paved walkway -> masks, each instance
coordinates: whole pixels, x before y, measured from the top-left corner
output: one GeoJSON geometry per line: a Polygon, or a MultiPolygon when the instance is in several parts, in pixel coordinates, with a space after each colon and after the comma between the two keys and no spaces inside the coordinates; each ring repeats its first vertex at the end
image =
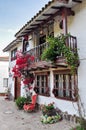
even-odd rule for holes
{"type": "Polygon", "coordinates": [[[42,124],[40,121],[41,112],[39,111],[40,112],[31,113],[27,113],[22,110],[18,110],[15,104],[15,102],[11,101],[7,101],[2,97],[0,97],[0,130],[70,130],[71,126],[72,127],[76,125],[72,123],[64,120],[57,123],[51,124],[42,124]]]}

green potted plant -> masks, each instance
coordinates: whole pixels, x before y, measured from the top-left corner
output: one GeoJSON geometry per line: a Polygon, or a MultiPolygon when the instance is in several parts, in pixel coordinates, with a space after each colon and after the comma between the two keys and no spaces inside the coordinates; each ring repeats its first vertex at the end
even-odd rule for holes
{"type": "Polygon", "coordinates": [[[27,98],[23,97],[18,97],[15,101],[18,108],[19,109],[23,109],[24,104],[27,102],[27,98]]]}
{"type": "Polygon", "coordinates": [[[56,110],[54,107],[54,103],[51,103],[47,105],[43,104],[45,105],[41,105],[42,114],[41,118],[41,122],[45,124],[49,123],[50,124],[54,123],[60,120],[61,120],[61,116],[56,110]]]}

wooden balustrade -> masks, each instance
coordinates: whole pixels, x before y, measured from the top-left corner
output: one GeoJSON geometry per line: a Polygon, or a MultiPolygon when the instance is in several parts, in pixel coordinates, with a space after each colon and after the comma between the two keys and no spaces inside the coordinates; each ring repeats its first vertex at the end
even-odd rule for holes
{"type": "Polygon", "coordinates": [[[41,54],[43,53],[44,49],[46,49],[48,47],[48,43],[44,43],[42,44],[37,46],[26,52],[27,53],[34,56],[35,58],[35,62],[41,61],[41,54]]]}
{"type": "MultiPolygon", "coordinates": [[[[41,54],[43,53],[44,49],[46,49],[49,45],[47,42],[42,44],[41,44],[37,46],[26,52],[24,52],[32,55],[35,57],[35,62],[37,62],[41,61],[41,54]]],[[[67,39],[66,41],[66,45],[74,52],[77,52],[77,41],[76,37],[70,35],[67,39]]],[[[59,59],[62,58],[62,53],[60,57],[59,55],[59,59]]],[[[60,60],[60,62],[61,62],[61,61],[60,60]]]]}
{"type": "Polygon", "coordinates": [[[77,52],[77,38],[71,35],[67,38],[66,44],[73,52],[77,52]]]}

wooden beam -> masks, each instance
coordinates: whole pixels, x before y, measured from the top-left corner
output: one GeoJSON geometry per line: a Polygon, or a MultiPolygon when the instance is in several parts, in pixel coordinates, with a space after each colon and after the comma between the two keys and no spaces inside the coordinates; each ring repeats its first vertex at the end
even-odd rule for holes
{"type": "Polygon", "coordinates": [[[51,16],[53,14],[43,14],[43,16],[51,16]]]}
{"type": "Polygon", "coordinates": [[[65,35],[66,35],[68,31],[67,26],[67,8],[63,8],[62,13],[63,25],[64,36],[65,35]]]}
{"type": "MultiPolygon", "coordinates": [[[[65,7],[57,7],[57,6],[52,6],[53,9],[57,9],[58,10],[58,15],[61,15],[62,13],[61,13],[63,9],[63,8],[65,8],[65,7]],[[59,9],[59,10],[58,9],[59,9]]],[[[68,16],[73,15],[74,16],[75,15],[75,12],[73,10],[71,10],[71,8],[66,8],[67,9],[67,14],[68,16]]]]}
{"type": "Polygon", "coordinates": [[[36,20],[36,22],[42,22],[47,20],[45,19],[41,19],[43,20],[36,20]]]}
{"type": "MultiPolygon", "coordinates": [[[[62,15],[62,12],[59,10],[58,10],[53,14],[51,14],[53,15],[47,18],[48,19],[44,19],[34,20],[37,22],[41,22],[39,24],[40,26],[45,24],[49,22],[48,21],[52,20],[55,16],[60,15],[62,15]]],[[[32,32],[34,29],[37,29],[37,27],[33,28],[30,28],[32,32]]]]}
{"type": "Polygon", "coordinates": [[[82,1],[80,0],[72,0],[73,2],[82,3],[82,1]]]}
{"type": "Polygon", "coordinates": [[[28,31],[36,28],[29,28],[24,30],[28,30],[28,31]]]}
{"type": "Polygon", "coordinates": [[[58,10],[62,8],[63,7],[53,6],[50,8],[55,9],[57,10],[58,8],[58,10]]]}
{"type": "Polygon", "coordinates": [[[70,9],[72,8],[68,8],[67,11],[67,15],[70,16],[70,15],[74,16],[75,14],[76,13],[72,10],[70,9]]]}
{"type": "MultiPolygon", "coordinates": [[[[57,11],[54,14],[50,15],[50,14],[44,14],[44,15],[49,15],[49,17],[45,19],[39,19],[39,20],[35,20],[36,22],[41,22],[38,24],[38,26],[35,26],[35,24],[31,26],[34,26],[34,28],[25,29],[29,31],[28,33],[32,32],[34,29],[37,29],[40,26],[42,25],[43,26],[44,24],[48,23],[48,21],[52,20],[55,16],[60,15],[63,16],[63,13],[62,12],[65,12],[63,11],[64,10],[64,8],[68,11],[66,11],[66,15],[74,15],[74,11],[71,10],[71,8],[66,8],[66,7],[59,7],[59,10],[57,9],[57,11]]],[[[56,5],[55,8],[57,8],[56,5]]],[[[54,8],[54,7],[53,7],[54,8]]],[[[37,24],[36,25],[37,25],[37,24]]]]}
{"type": "Polygon", "coordinates": [[[40,24],[31,24],[33,25],[29,25],[32,26],[38,26],[40,24]]]}

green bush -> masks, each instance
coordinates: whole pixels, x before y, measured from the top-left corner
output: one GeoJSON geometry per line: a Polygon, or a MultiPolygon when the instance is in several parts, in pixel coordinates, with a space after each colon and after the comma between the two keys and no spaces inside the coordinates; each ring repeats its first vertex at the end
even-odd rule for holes
{"type": "Polygon", "coordinates": [[[75,127],[77,128],[73,128],[70,130],[83,130],[85,129],[80,126],[75,127]]]}
{"type": "Polygon", "coordinates": [[[19,109],[23,109],[23,106],[26,101],[27,103],[27,98],[23,97],[18,97],[15,101],[17,106],[19,109]]]}

